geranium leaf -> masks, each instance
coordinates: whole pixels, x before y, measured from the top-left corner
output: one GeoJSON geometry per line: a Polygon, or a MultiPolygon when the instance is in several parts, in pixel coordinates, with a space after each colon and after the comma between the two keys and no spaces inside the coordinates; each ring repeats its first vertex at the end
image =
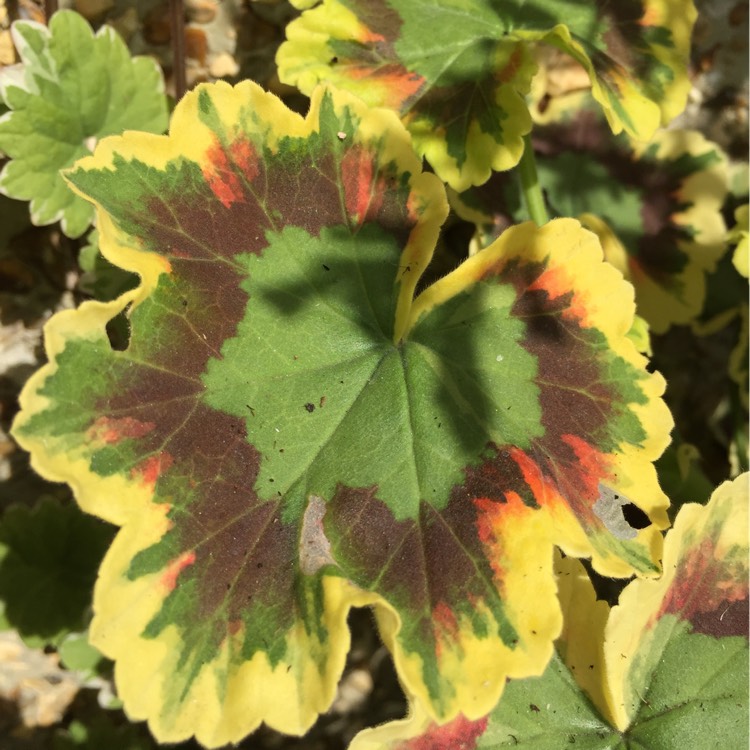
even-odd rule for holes
{"type": "MultiPolygon", "coordinates": [[[[653,333],[664,333],[671,325],[692,322],[702,311],[706,295],[706,278],[726,250],[726,230],[721,211],[727,192],[727,159],[720,149],[697,132],[681,130],[660,131],[650,142],[635,145],[625,136],[614,137],[589,98],[573,94],[556,103],[562,112],[557,120],[535,128],[533,137],[539,177],[553,215],[578,217],[587,228],[599,235],[606,257],[635,287],[638,313],[646,319],[653,333]],[[572,111],[564,109],[567,102],[577,105],[572,111]]],[[[513,173],[499,173],[485,184],[452,199],[452,204],[461,216],[484,225],[485,242],[510,222],[524,219],[523,208],[512,199],[516,191],[513,173]]]]}
{"type": "Polygon", "coordinates": [[[0,95],[11,110],[0,117],[0,149],[11,158],[0,174],[0,190],[9,197],[31,201],[31,218],[36,225],[45,225],[60,220],[64,233],[77,238],[87,229],[93,219],[93,206],[70,191],[58,172],[90,152],[99,138],[132,129],[162,133],[167,124],[167,109],[161,72],[153,60],[145,57],[131,58],[126,46],[111,27],[104,25],[95,36],[85,20],[75,12],[63,10],[51,17],[49,28],[35,22],[21,21],[13,23],[12,35],[23,64],[0,71],[0,95]]]}
{"type": "MultiPolygon", "coordinates": [[[[639,0],[625,4],[600,0],[582,5],[577,2],[540,2],[546,12],[552,4],[558,24],[545,40],[574,57],[589,72],[593,96],[601,106],[613,133],[625,132],[638,140],[649,140],[660,125],[667,124],[684,110],[691,84],[687,71],[692,30],[697,14],[692,0],[639,0]]],[[[524,14],[528,6],[523,4],[518,13],[524,14]]]]}
{"type": "Polygon", "coordinates": [[[44,498],[33,510],[23,506],[10,506],[0,520],[0,596],[8,621],[30,645],[58,644],[68,633],[84,628],[91,604],[93,583],[103,556],[113,537],[112,529],[96,519],[86,515],[73,505],[63,505],[50,498],[44,498]]]}
{"type": "Polygon", "coordinates": [[[420,0],[326,0],[287,26],[287,42],[281,46],[277,59],[281,79],[308,93],[321,80],[351,90],[373,105],[390,107],[400,112],[418,147],[440,177],[458,191],[487,180],[492,170],[507,170],[519,161],[523,148],[522,136],[532,128],[524,98],[536,70],[530,44],[545,40],[575,57],[590,73],[594,93],[615,133],[624,129],[638,138],[650,138],[661,123],[669,121],[683,109],[689,87],[686,64],[695,11],[691,1],[641,0],[624,5],[601,0],[584,4],[570,0],[501,3],[494,0],[468,0],[459,4],[446,0],[425,4],[420,0]]]}
{"type": "MultiPolygon", "coordinates": [[[[727,161],[721,150],[696,131],[668,130],[659,132],[648,144],[638,144],[632,150],[612,140],[606,154],[601,148],[591,159],[601,166],[600,187],[583,191],[590,200],[587,214],[582,201],[576,203],[583,210],[576,213],[585,225],[599,235],[607,257],[635,286],[638,312],[648,321],[653,333],[663,333],[672,325],[689,323],[701,313],[706,295],[706,275],[715,269],[718,260],[725,251],[725,226],[721,211],[727,189],[727,161]]],[[[558,179],[549,190],[562,197],[570,187],[569,181],[562,177],[566,157],[561,150],[550,162],[558,179]]]]}
{"type": "Polygon", "coordinates": [[[730,716],[747,716],[748,580],[748,474],[719,486],[706,507],[693,504],[683,506],[665,545],[663,578],[654,582],[637,581],[629,585],[612,611],[605,632],[604,656],[609,676],[610,701],[616,725],[622,730],[630,726],[632,735],[657,745],[666,732],[674,737],[704,736],[706,740],[696,746],[716,743],[726,747],[747,745],[747,723],[744,718],[731,721],[730,716]]]}
{"type": "Polygon", "coordinates": [[[554,653],[542,677],[510,681],[499,704],[488,716],[471,721],[462,715],[443,725],[436,724],[420,704],[411,705],[409,719],[389,723],[375,729],[364,730],[354,737],[349,750],[474,750],[492,750],[496,748],[519,747],[531,750],[559,750],[564,746],[583,747],[587,750],[626,750],[629,746],[620,742],[617,734],[581,691],[560,657],[554,653]]]}
{"type": "Polygon", "coordinates": [[[370,109],[348,93],[317,89],[305,120],[251,83],[199,87],[178,104],[168,138],[136,134],[106,140],[67,176],[76,189],[96,201],[102,251],[109,260],[142,276],[142,286],[109,304],[90,302],[55,317],[46,328],[50,364],[28,384],[14,433],[47,477],[71,482],[82,507],[124,526],[101,568],[91,642],[118,662],[118,687],[130,716],[149,719],[158,739],[171,742],[194,733],[207,746],[236,741],[262,722],[300,734],[330,705],[348,646],[345,618],[350,606],[376,604],[380,627],[405,687],[443,721],[459,711],[481,716],[494,705],[508,677],[542,672],[561,624],[552,571],[552,543],[586,557],[606,576],[657,572],[666,504],[652,464],[667,444],[671,419],[660,398],[664,380],[650,373],[627,336],[633,317],[632,289],[603,260],[597,239],[573,220],[518,227],[413,299],[448,209],[443,186],[434,175],[422,174],[408,134],[392,111],[370,109]],[[105,324],[129,305],[129,347],[112,351],[105,324]],[[632,530],[616,512],[632,501],[653,523],[632,530]]]}
{"type": "Polygon", "coordinates": [[[745,747],[748,742],[747,714],[748,706],[748,478],[746,474],[716,489],[707,507],[689,504],[679,511],[674,530],[668,533],[664,549],[664,576],[658,581],[634,580],[622,593],[619,605],[611,610],[597,598],[583,566],[574,558],[559,559],[556,566],[566,624],[554,656],[542,677],[511,681],[497,707],[488,716],[472,721],[461,716],[440,727],[417,702],[412,705],[409,718],[359,733],[349,750],[419,750],[461,747],[466,750],[517,746],[537,750],[553,750],[570,745],[595,749],[745,747]]]}
{"type": "Polygon", "coordinates": [[[99,247],[99,231],[93,228],[86,239],[87,243],[80,249],[78,261],[80,267],[83,272],[78,284],[81,291],[100,301],[111,301],[130,289],[137,287],[137,277],[110,263],[101,253],[99,247]]]}

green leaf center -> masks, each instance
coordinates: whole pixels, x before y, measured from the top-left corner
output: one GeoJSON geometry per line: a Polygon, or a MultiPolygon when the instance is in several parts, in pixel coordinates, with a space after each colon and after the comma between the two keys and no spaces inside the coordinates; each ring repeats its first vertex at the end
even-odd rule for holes
{"type": "Polygon", "coordinates": [[[412,331],[409,341],[394,345],[392,332],[396,299],[394,281],[402,271],[392,259],[399,257],[394,238],[373,224],[353,233],[346,227],[326,228],[316,237],[294,226],[268,236],[269,246],[262,254],[238,256],[248,269],[242,287],[249,300],[237,335],[222,347],[221,356],[210,360],[205,377],[207,405],[246,420],[248,440],[262,456],[255,491],[266,500],[283,498],[285,521],[300,519],[310,495],[331,499],[339,485],[367,488],[377,486],[378,495],[398,519],[417,517],[420,500],[442,510],[449,500],[451,488],[464,482],[464,469],[486,457],[489,444],[527,447],[540,432],[535,358],[518,343],[525,337],[525,323],[512,316],[513,288],[483,281],[428,313],[412,331]]]}

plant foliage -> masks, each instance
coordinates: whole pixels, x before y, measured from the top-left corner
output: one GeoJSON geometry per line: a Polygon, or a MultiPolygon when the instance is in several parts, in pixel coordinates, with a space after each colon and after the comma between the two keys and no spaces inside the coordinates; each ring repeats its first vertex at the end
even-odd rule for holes
{"type": "Polygon", "coordinates": [[[378,604],[380,627],[407,688],[444,721],[460,711],[481,716],[496,702],[506,678],[543,670],[560,626],[552,573],[552,544],[586,557],[606,576],[656,572],[666,505],[651,464],[666,445],[670,419],[659,397],[663,387],[626,336],[633,316],[632,294],[617,272],[603,262],[597,240],[572,220],[517,227],[413,299],[448,205],[440,182],[421,171],[399,120],[337,91],[319,89],[304,120],[254,85],[200,87],[178,105],[169,138],[135,134],[108,140],[66,176],[76,190],[97,202],[101,245],[110,260],[142,276],[141,286],[110,304],[90,303],[54,319],[47,332],[51,365],[28,386],[15,432],[48,477],[73,483],[82,507],[124,527],[102,567],[91,642],[119,662],[119,688],[131,716],[149,718],[159,739],[172,741],[194,733],[209,746],[236,740],[262,722],[300,733],[330,704],[348,645],[345,617],[350,605],[378,604]],[[112,351],[104,328],[109,319],[129,305],[131,333],[127,351],[112,351]],[[621,508],[634,502],[651,520],[640,532],[627,524],[621,508]],[[77,372],[96,372],[82,398],[77,372]],[[262,683],[264,692],[248,704],[239,698],[262,683]],[[538,594],[532,605],[524,593],[531,582],[538,594]]]}
{"type": "MultiPolygon", "coordinates": [[[[661,131],[648,142],[636,143],[623,135],[614,136],[588,95],[574,94],[556,100],[547,108],[543,124],[535,127],[532,143],[538,155],[537,166],[552,216],[577,216],[585,226],[599,236],[607,260],[635,286],[638,310],[654,333],[664,333],[671,325],[688,323],[696,319],[705,305],[707,274],[713,272],[726,250],[726,230],[722,209],[728,191],[727,159],[720,149],[696,131],[674,129],[661,131]]],[[[525,206],[521,203],[516,175],[512,172],[495,173],[488,182],[454,197],[452,204],[459,214],[481,226],[482,244],[488,243],[509,224],[527,219],[525,206]]]]}
{"type": "Polygon", "coordinates": [[[614,609],[597,600],[588,575],[578,561],[570,558],[557,560],[557,575],[566,624],[555,654],[543,676],[510,683],[500,704],[487,716],[472,722],[462,716],[438,727],[419,706],[413,706],[410,719],[363,732],[351,744],[351,750],[512,747],[555,750],[563,743],[597,749],[690,747],[744,747],[748,742],[747,712],[748,648],[747,618],[748,598],[748,478],[746,474],[718,488],[706,506],[684,505],[664,542],[664,576],[658,581],[636,580],[627,586],[614,609]]]}
{"type": "Polygon", "coordinates": [[[8,197],[30,201],[31,220],[39,226],[59,221],[63,231],[71,237],[81,236],[91,224],[93,213],[91,205],[73,194],[58,172],[92,151],[99,138],[133,129],[159,133],[167,127],[167,111],[161,72],[149,58],[131,58],[127,47],[110,27],[104,26],[95,36],[88,24],[74,11],[61,11],[51,19],[49,28],[31,20],[13,24],[13,38],[23,64],[0,70],[0,96],[10,110],[0,117],[0,148],[10,159],[0,174],[0,190],[8,197]]]}
{"type": "MultiPolygon", "coordinates": [[[[45,283],[44,329],[46,363],[25,384],[11,432],[43,479],[68,483],[75,498],[33,479],[63,501],[18,496],[0,517],[0,609],[3,625],[56,652],[74,681],[101,688],[100,705],[123,705],[129,720],[147,720],[157,742],[237,743],[261,724],[289,734],[303,734],[332,707],[350,646],[349,610],[369,606],[411,708],[409,717],[357,735],[352,750],[499,747],[694,747],[747,744],[747,474],[712,491],[720,479],[747,469],[747,185],[731,175],[722,149],[692,130],[654,131],[682,110],[689,85],[685,64],[695,11],[690,0],[631,0],[620,2],[457,0],[300,0],[277,56],[280,78],[311,97],[306,116],[251,80],[199,84],[176,104],[168,134],[162,76],[152,59],[134,58],[109,26],[95,32],[72,10],[12,27],[20,63],[0,68],[0,148],[8,156],[0,177],[1,270],[21,291],[45,283]],[[572,97],[551,95],[552,64],[543,44],[576,63],[572,97]]],[[[82,722],[77,709],[56,738],[61,747],[151,747],[145,732],[111,715],[82,722]]],[[[40,339],[7,309],[1,332],[13,343],[3,361],[8,382],[38,357],[11,337],[40,339]]],[[[156,53],[161,20],[156,12],[129,43],[156,53]]]]}
{"type": "Polygon", "coordinates": [[[65,506],[50,498],[44,498],[34,509],[17,505],[5,511],[0,522],[0,598],[8,603],[4,616],[30,644],[58,643],[69,631],[85,628],[93,583],[104,553],[112,539],[111,529],[94,518],[81,514],[74,505],[65,506]]]}
{"type": "Polygon", "coordinates": [[[351,90],[372,105],[387,106],[399,112],[413,136],[419,152],[424,154],[439,176],[457,190],[487,181],[491,170],[505,170],[517,165],[523,150],[522,136],[531,130],[531,119],[524,100],[536,69],[532,49],[539,41],[554,45],[578,60],[591,76],[593,97],[600,103],[613,130],[646,139],[683,109],[689,86],[685,68],[695,10],[690,2],[667,0],[641,0],[625,3],[544,0],[504,2],[497,0],[470,0],[460,3],[443,0],[426,5],[420,0],[326,0],[287,26],[287,40],[277,57],[281,79],[309,93],[319,80],[351,90]]]}

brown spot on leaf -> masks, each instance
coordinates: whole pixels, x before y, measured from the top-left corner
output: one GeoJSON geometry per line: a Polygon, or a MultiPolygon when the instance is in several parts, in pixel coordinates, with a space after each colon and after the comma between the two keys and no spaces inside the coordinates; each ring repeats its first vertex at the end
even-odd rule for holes
{"type": "Polygon", "coordinates": [[[325,565],[336,564],[331,554],[331,545],[325,534],[323,526],[323,519],[326,513],[326,504],[323,498],[311,494],[308,499],[308,504],[303,517],[300,535],[299,548],[300,569],[304,575],[312,576],[325,565]]]}

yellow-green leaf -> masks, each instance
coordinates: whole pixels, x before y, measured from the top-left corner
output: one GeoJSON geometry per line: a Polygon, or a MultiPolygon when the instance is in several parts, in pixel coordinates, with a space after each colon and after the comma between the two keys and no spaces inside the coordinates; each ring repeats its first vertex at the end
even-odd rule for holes
{"type": "MultiPolygon", "coordinates": [[[[667,705],[668,698],[677,707],[684,701],[700,701],[702,689],[710,690],[707,677],[724,666],[721,661],[713,663],[701,659],[721,656],[721,642],[725,640],[726,659],[743,658],[729,643],[737,639],[744,641],[744,658],[747,662],[748,605],[748,474],[743,474],[732,482],[726,482],[715,491],[706,507],[688,503],[680,510],[673,530],[668,533],[664,554],[664,574],[659,580],[634,582],[628,586],[610,615],[604,636],[604,655],[607,673],[607,702],[617,728],[623,731],[635,721],[658,715],[667,705]],[[678,642],[683,644],[682,667],[691,673],[691,680],[680,680],[679,674],[660,674],[664,706],[644,699],[649,688],[654,691],[654,677],[668,653],[678,642]],[[697,649],[692,659],[689,654],[690,643],[697,649]],[[704,652],[703,643],[717,645],[704,652]]],[[[718,695],[713,699],[727,702],[726,710],[731,713],[735,708],[732,697],[718,695]]],[[[738,702],[746,691],[744,685],[736,685],[738,702]]],[[[708,728],[707,737],[716,729],[708,728]]]]}
{"type": "Polygon", "coordinates": [[[718,487],[707,506],[684,505],[664,544],[664,576],[658,580],[635,580],[624,589],[618,605],[611,610],[605,602],[597,600],[589,577],[580,562],[571,558],[557,559],[556,567],[565,622],[556,653],[542,677],[511,681],[497,707],[486,716],[471,721],[462,715],[443,725],[437,724],[417,701],[412,702],[409,718],[360,732],[351,744],[351,750],[421,750],[462,747],[466,750],[513,747],[548,750],[571,746],[605,750],[632,748],[671,748],[746,747],[748,738],[748,474],[718,487]]]}

